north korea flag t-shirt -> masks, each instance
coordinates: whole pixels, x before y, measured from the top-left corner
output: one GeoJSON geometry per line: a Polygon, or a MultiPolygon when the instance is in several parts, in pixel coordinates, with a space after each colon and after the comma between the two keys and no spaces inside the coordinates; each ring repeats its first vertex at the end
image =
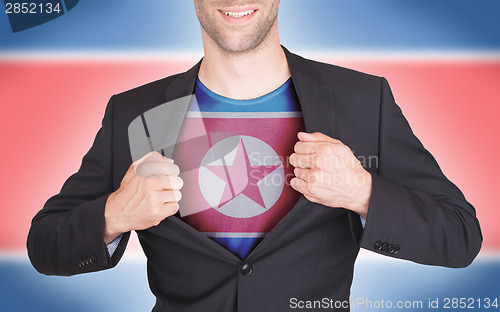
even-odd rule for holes
{"type": "Polygon", "coordinates": [[[297,133],[304,130],[304,123],[297,95],[291,79],[272,92],[258,98],[249,100],[235,100],[218,95],[211,91],[197,79],[195,93],[178,138],[172,157],[180,169],[180,176],[183,180],[182,197],[179,203],[179,215],[182,220],[241,258],[245,259],[253,249],[291,209],[301,195],[290,187],[290,181],[293,176],[293,168],[289,163],[289,158],[297,141],[297,133]]]}

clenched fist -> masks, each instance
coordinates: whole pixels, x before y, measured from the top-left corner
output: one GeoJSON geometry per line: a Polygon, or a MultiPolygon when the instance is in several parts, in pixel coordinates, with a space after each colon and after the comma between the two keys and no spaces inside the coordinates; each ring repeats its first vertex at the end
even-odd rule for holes
{"type": "Polygon", "coordinates": [[[105,208],[105,225],[104,240],[107,245],[120,234],[134,230],[143,230],[158,225],[161,221],[177,212],[179,208],[178,202],[181,198],[180,190],[183,184],[182,180],[179,176],[179,167],[170,159],[164,157],[157,152],[151,152],[132,164],[122,180],[119,189],[112,193],[108,198],[105,208]]]}
{"type": "Polygon", "coordinates": [[[372,181],[370,173],[364,169],[349,147],[345,145],[340,141],[318,132],[314,133],[305,133],[301,132],[297,135],[299,139],[294,148],[294,152],[290,157],[290,164],[295,167],[294,172],[295,176],[291,181],[291,187],[300,192],[310,201],[333,207],[342,207],[354,211],[366,219],[371,192],[372,181]]]}

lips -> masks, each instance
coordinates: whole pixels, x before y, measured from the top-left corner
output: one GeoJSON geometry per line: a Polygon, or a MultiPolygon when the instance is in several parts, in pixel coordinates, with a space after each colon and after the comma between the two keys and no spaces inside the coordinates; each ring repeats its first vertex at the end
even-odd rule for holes
{"type": "Polygon", "coordinates": [[[218,9],[224,21],[229,24],[244,24],[252,19],[255,15],[258,10],[257,8],[245,7],[235,7],[231,8],[226,8],[218,9]]]}

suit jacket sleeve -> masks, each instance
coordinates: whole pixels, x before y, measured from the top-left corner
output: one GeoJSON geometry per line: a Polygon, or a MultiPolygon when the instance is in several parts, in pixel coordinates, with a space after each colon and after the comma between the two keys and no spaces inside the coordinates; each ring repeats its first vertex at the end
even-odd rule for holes
{"type": "Polygon", "coordinates": [[[84,157],[79,171],[73,175],[67,180],[59,193],[48,200],[41,211],[33,218],[27,241],[28,255],[34,267],[41,273],[52,275],[70,275],[106,269],[115,266],[123,254],[130,233],[126,233],[121,239],[120,244],[111,258],[108,253],[104,240],[104,209],[109,194],[113,191],[112,164],[112,132],[113,96],[108,104],[101,128],[98,132],[92,147],[84,157]]]}
{"type": "Polygon", "coordinates": [[[482,237],[478,221],[475,216],[475,208],[467,202],[460,190],[444,176],[433,156],[426,150],[412,132],[400,109],[395,103],[387,81],[382,77],[379,140],[378,170],[372,173],[372,193],[365,228],[361,236],[360,246],[370,250],[419,263],[452,267],[463,267],[469,265],[478,253],[481,247],[482,237]]]}

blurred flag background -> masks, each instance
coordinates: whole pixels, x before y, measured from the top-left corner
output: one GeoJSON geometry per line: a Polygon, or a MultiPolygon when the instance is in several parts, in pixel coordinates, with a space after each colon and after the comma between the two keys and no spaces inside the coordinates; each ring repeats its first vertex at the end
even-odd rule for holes
{"type": "MultiPolygon", "coordinates": [[[[39,26],[13,33],[6,10],[0,11],[0,100],[2,112],[0,127],[2,171],[0,217],[0,311],[148,311],[155,303],[149,291],[146,276],[146,261],[136,240],[132,240],[121,263],[113,270],[72,277],[49,277],[38,274],[31,266],[26,255],[25,242],[31,219],[49,197],[58,192],[66,178],[78,169],[82,157],[91,145],[101,121],[107,101],[111,95],[190,68],[202,55],[201,37],[192,1],[180,0],[119,1],[115,0],[101,1],[71,1],[71,10],[39,26]]],[[[500,168],[496,163],[500,152],[498,120],[500,116],[500,3],[496,0],[286,0],[281,3],[279,22],[282,43],[293,52],[315,59],[386,77],[390,83],[396,99],[416,134],[436,158],[445,174],[460,187],[469,201],[476,207],[484,238],[483,248],[477,260],[465,270],[425,266],[362,252],[357,263],[351,297],[353,311],[389,310],[380,303],[390,301],[395,310],[432,310],[428,303],[439,299],[439,309],[453,310],[470,309],[498,312],[500,292],[500,235],[498,201],[500,168]],[[466,307],[453,303],[454,298],[467,298],[466,307]]]]}

